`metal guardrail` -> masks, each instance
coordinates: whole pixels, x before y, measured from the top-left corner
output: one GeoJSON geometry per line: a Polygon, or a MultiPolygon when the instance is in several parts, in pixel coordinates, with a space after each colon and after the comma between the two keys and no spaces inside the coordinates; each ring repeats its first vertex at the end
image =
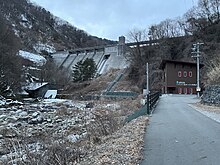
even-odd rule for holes
{"type": "Polygon", "coordinates": [[[137,111],[130,115],[125,119],[125,123],[128,122],[129,122],[139,117],[140,116],[146,115],[150,115],[152,112],[153,107],[156,103],[159,98],[160,94],[160,92],[154,92],[156,93],[148,94],[147,97],[147,101],[145,105],[137,111]]]}
{"type": "Polygon", "coordinates": [[[147,107],[147,113],[148,115],[152,113],[152,109],[153,107],[156,103],[159,98],[160,94],[160,92],[154,92],[156,93],[148,94],[147,97],[147,103],[146,101],[147,107]]]}

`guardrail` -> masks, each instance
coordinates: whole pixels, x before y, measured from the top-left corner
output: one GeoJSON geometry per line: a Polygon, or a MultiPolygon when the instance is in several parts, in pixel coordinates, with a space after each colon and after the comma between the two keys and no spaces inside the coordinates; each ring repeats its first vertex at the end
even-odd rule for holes
{"type": "Polygon", "coordinates": [[[147,113],[148,115],[152,113],[152,109],[153,107],[156,103],[159,98],[160,94],[160,92],[154,92],[156,93],[148,94],[147,97],[147,102],[146,100],[147,108],[147,113]]]}
{"type": "Polygon", "coordinates": [[[147,95],[146,104],[141,108],[137,111],[130,115],[125,119],[125,122],[129,122],[133,120],[134,119],[138,118],[140,116],[146,115],[150,115],[152,112],[153,107],[156,103],[159,98],[160,94],[160,92],[154,92],[156,93],[149,94],[147,95]]]}

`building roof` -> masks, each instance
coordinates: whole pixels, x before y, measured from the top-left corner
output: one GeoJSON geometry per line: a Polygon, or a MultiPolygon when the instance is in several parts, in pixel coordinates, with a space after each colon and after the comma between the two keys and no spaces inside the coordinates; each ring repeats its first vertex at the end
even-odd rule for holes
{"type": "MultiPolygon", "coordinates": [[[[191,65],[195,65],[196,67],[197,63],[193,62],[182,61],[172,60],[162,60],[162,61],[159,68],[162,69],[164,69],[167,63],[182,64],[191,65]]],[[[205,64],[200,64],[200,68],[202,68],[204,65],[205,64]]]]}
{"type": "Polygon", "coordinates": [[[29,90],[29,91],[33,90],[33,91],[38,89],[48,84],[48,82],[38,83],[40,82],[34,82],[30,83],[27,87],[26,85],[25,90],[29,90]]]}

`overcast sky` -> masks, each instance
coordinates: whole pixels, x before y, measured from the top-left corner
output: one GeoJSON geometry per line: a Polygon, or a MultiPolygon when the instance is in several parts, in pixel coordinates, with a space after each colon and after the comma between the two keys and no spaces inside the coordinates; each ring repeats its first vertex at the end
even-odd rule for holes
{"type": "Polygon", "coordinates": [[[118,40],[118,37],[122,35],[126,36],[128,32],[135,28],[140,29],[147,29],[150,25],[159,23],[164,20],[168,18],[173,19],[179,16],[181,16],[193,6],[196,5],[198,0],[30,0],[34,2],[48,10],[53,14],[69,22],[76,27],[85,31],[90,34],[98,37],[105,38],[113,40],[118,40]]]}

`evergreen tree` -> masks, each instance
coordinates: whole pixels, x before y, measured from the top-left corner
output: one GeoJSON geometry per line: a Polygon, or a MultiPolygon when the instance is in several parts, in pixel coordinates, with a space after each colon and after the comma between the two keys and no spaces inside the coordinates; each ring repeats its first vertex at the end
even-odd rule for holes
{"type": "Polygon", "coordinates": [[[92,59],[86,58],[86,60],[84,61],[82,60],[78,62],[77,63],[73,68],[73,81],[76,82],[81,82],[89,80],[94,77],[97,70],[97,67],[94,60],[92,59]]]}

